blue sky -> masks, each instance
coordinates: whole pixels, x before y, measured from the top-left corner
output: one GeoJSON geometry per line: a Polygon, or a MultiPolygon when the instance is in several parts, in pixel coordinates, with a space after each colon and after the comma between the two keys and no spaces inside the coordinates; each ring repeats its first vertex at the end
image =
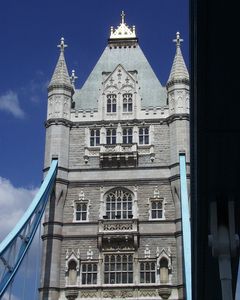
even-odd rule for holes
{"type": "Polygon", "coordinates": [[[68,46],[65,52],[69,73],[74,68],[78,77],[75,87],[80,88],[88,76],[106,46],[110,31],[110,26],[119,26],[121,10],[125,11],[127,24],[136,26],[136,32],[139,39],[139,44],[161,83],[165,86],[171,68],[175,52],[175,45],[172,41],[175,37],[176,31],[180,32],[183,39],[182,50],[186,65],[189,66],[189,31],[188,0],[182,0],[43,0],[39,1],[27,0],[2,0],[0,8],[0,32],[1,44],[0,67],[0,199],[0,241],[20,217],[30,202],[37,189],[41,185],[44,154],[45,134],[44,122],[46,117],[47,101],[47,86],[55,67],[59,54],[59,49],[56,47],[63,35],[68,46]]]}
{"type": "Polygon", "coordinates": [[[23,0],[19,1],[7,0],[1,2],[0,18],[1,22],[0,30],[1,42],[0,71],[1,75],[0,90],[0,103],[4,101],[0,107],[0,152],[0,176],[8,179],[17,187],[25,187],[38,186],[42,179],[45,136],[44,122],[46,117],[47,99],[47,84],[50,79],[58,57],[59,50],[56,46],[63,35],[68,46],[66,50],[66,59],[69,71],[75,68],[78,78],[76,85],[77,89],[81,86],[94,66],[106,45],[111,25],[115,26],[119,25],[121,9],[126,11],[126,22],[130,25],[135,25],[140,45],[162,84],[165,85],[169,74],[175,50],[173,39],[177,30],[183,38],[182,51],[188,66],[188,2],[184,0],[97,0],[80,1],[68,0],[35,1],[23,0]],[[7,107],[12,104],[13,108],[7,107]]]}

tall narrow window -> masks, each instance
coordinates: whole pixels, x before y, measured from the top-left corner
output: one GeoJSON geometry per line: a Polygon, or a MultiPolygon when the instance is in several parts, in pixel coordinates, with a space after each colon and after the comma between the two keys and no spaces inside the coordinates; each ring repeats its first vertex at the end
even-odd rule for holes
{"type": "Polygon", "coordinates": [[[155,283],[156,281],[156,267],[154,262],[141,262],[140,265],[140,283],[155,283]]]}
{"type": "Polygon", "coordinates": [[[160,283],[168,283],[169,281],[168,263],[168,261],[165,257],[161,258],[160,263],[160,283]]]}
{"type": "Polygon", "coordinates": [[[86,221],[87,219],[87,203],[76,203],[75,206],[76,204],[75,213],[75,217],[76,221],[86,221]]]}
{"type": "Polygon", "coordinates": [[[106,141],[108,145],[115,144],[116,144],[116,129],[107,129],[107,134],[106,139],[107,137],[106,141]]]}
{"type": "Polygon", "coordinates": [[[112,112],[116,112],[116,104],[117,100],[116,102],[117,95],[115,94],[108,94],[107,97],[107,112],[111,113],[112,112]]]}
{"type": "Polygon", "coordinates": [[[124,94],[123,95],[123,112],[132,112],[132,105],[133,107],[132,100],[132,94],[130,93],[126,93],[124,94]]]}
{"type": "Polygon", "coordinates": [[[161,200],[152,200],[151,203],[151,218],[154,219],[162,219],[163,215],[163,201],[161,200]]]}
{"type": "Polygon", "coordinates": [[[120,189],[116,189],[107,194],[106,199],[106,215],[108,219],[123,219],[132,218],[132,197],[131,193],[128,192],[120,189]]]}
{"type": "Polygon", "coordinates": [[[132,128],[127,128],[123,129],[123,143],[126,144],[132,144],[132,140],[133,132],[132,128]]]}
{"type": "Polygon", "coordinates": [[[104,283],[107,284],[124,284],[133,283],[133,255],[131,254],[126,254],[124,255],[105,255],[104,260],[104,283]]]}
{"type": "Polygon", "coordinates": [[[98,146],[100,143],[100,130],[98,129],[91,129],[90,132],[90,146],[98,146]]]}
{"type": "Polygon", "coordinates": [[[90,284],[97,284],[97,264],[91,263],[83,263],[82,266],[82,283],[83,285],[90,284]]]}
{"type": "Polygon", "coordinates": [[[149,128],[147,127],[141,127],[143,128],[139,128],[139,144],[149,144],[149,128]]]}

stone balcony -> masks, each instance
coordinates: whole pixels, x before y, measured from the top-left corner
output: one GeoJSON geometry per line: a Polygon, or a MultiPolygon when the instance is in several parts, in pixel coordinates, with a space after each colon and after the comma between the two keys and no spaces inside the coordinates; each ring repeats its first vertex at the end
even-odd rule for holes
{"type": "Polygon", "coordinates": [[[119,144],[115,145],[102,145],[100,148],[100,163],[102,167],[112,167],[131,166],[135,166],[137,165],[138,157],[138,153],[137,144],[119,144]]]}
{"type": "Polygon", "coordinates": [[[138,225],[138,220],[136,219],[118,219],[114,220],[99,220],[98,233],[98,244],[101,249],[104,244],[106,245],[123,244],[131,246],[134,248],[138,248],[138,232],[139,234],[138,225]]]}

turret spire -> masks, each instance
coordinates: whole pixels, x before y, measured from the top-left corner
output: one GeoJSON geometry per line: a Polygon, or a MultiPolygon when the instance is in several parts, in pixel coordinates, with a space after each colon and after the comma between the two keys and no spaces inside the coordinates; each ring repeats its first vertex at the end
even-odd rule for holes
{"type": "Polygon", "coordinates": [[[168,81],[168,83],[177,80],[189,80],[189,74],[185,63],[182,55],[181,48],[181,42],[183,42],[183,39],[180,38],[180,34],[178,31],[176,34],[176,39],[175,39],[172,41],[176,43],[176,52],[173,63],[168,81]]]}
{"type": "Polygon", "coordinates": [[[62,37],[59,45],[56,46],[60,48],[60,55],[56,66],[51,80],[49,86],[54,86],[64,85],[70,87],[72,87],[70,80],[69,74],[68,72],[66,63],[64,55],[64,51],[67,46],[64,41],[64,38],[62,37]]]}

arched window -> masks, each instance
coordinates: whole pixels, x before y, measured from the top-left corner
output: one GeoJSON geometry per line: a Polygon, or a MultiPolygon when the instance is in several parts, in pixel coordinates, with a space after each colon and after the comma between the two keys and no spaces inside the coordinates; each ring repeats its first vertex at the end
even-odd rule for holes
{"type": "Polygon", "coordinates": [[[107,145],[112,145],[116,144],[116,129],[112,128],[111,129],[107,129],[107,130],[106,134],[107,132],[106,141],[107,145]]]}
{"type": "Polygon", "coordinates": [[[129,192],[125,190],[120,189],[116,189],[111,191],[106,195],[106,213],[107,219],[125,219],[132,218],[132,194],[129,192]]]}
{"type": "Polygon", "coordinates": [[[100,143],[100,130],[98,129],[91,129],[90,132],[90,146],[98,146],[100,143]]]}
{"type": "Polygon", "coordinates": [[[132,128],[124,128],[123,131],[123,143],[126,144],[132,144],[132,140],[133,132],[132,128]]]}
{"type": "Polygon", "coordinates": [[[160,264],[160,283],[168,283],[169,281],[169,277],[168,262],[167,258],[163,257],[162,259],[161,257],[160,264]]]}
{"type": "Polygon", "coordinates": [[[73,260],[71,260],[68,264],[68,279],[69,285],[75,285],[77,281],[77,263],[73,260]]]}
{"type": "Polygon", "coordinates": [[[139,129],[139,144],[142,145],[149,144],[149,128],[147,127],[142,127],[140,128],[139,129]]]}
{"type": "Polygon", "coordinates": [[[115,94],[108,94],[107,97],[107,112],[111,113],[112,112],[116,112],[116,101],[117,95],[115,94]]]}
{"type": "Polygon", "coordinates": [[[132,94],[130,93],[127,93],[123,94],[123,112],[132,112],[132,94]]]}

